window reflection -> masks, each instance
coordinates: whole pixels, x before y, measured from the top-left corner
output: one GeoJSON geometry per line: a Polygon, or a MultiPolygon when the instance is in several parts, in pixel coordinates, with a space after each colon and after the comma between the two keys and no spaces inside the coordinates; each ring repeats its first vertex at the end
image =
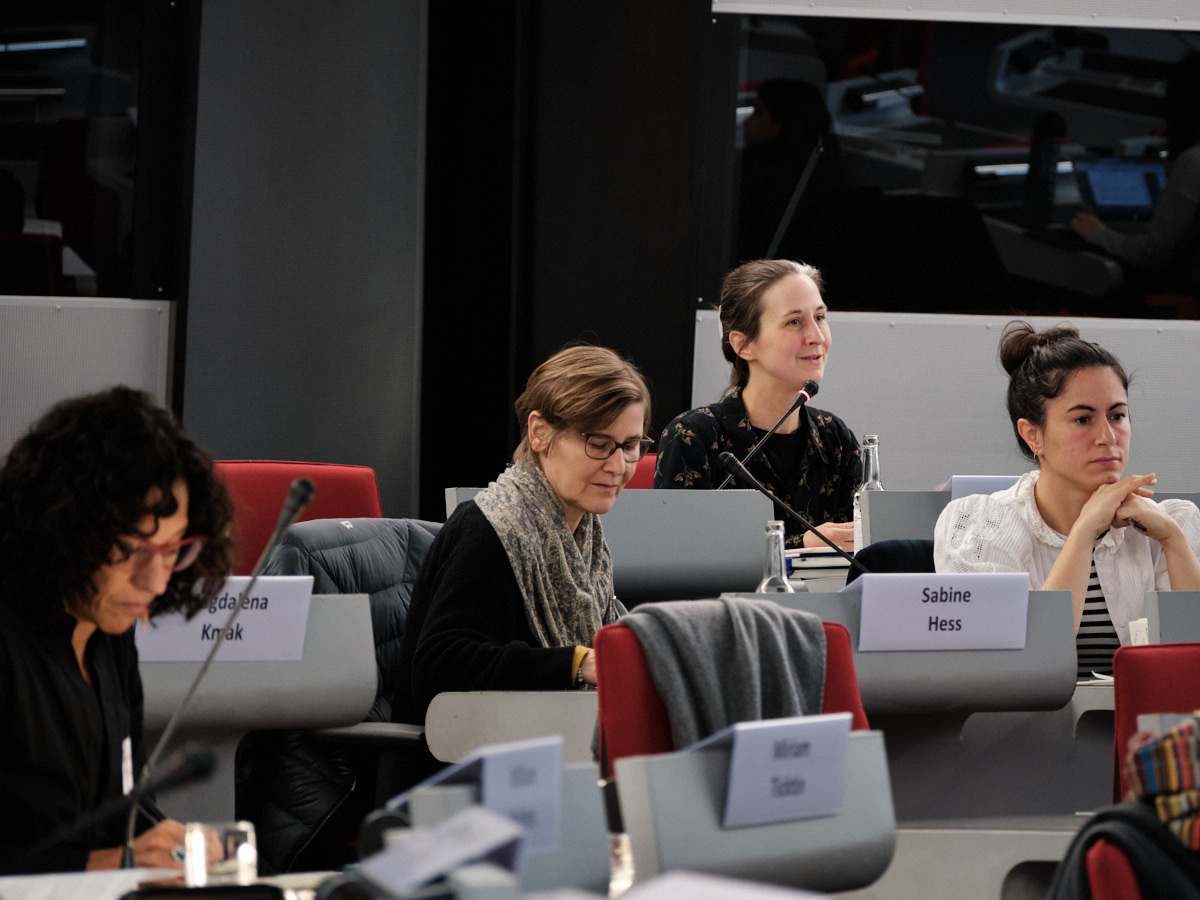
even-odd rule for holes
{"type": "MultiPolygon", "coordinates": [[[[1170,209],[1178,227],[1167,248],[1134,252],[1142,237],[1162,230],[1172,190],[1168,175],[1179,152],[1168,153],[1170,85],[1200,47],[1200,36],[1191,32],[744,16],[738,113],[739,190],[733,262],[768,254],[814,263],[826,273],[830,303],[837,309],[1200,317],[1200,211],[1196,199],[1170,209]],[[1142,178],[1152,203],[1095,209],[1084,171],[1095,160],[1142,178]],[[1096,213],[1109,238],[1085,237],[1080,211],[1096,213]]],[[[1196,119],[1197,126],[1175,125],[1190,147],[1200,136],[1199,89],[1190,91],[1190,108],[1174,120],[1196,119]]],[[[1185,186],[1177,175],[1174,195],[1200,198],[1200,184],[1185,186]]]]}
{"type": "Polygon", "coordinates": [[[101,3],[63,2],[7,5],[0,19],[0,294],[129,296],[129,252],[133,218],[141,2],[112,0],[101,3]]]}

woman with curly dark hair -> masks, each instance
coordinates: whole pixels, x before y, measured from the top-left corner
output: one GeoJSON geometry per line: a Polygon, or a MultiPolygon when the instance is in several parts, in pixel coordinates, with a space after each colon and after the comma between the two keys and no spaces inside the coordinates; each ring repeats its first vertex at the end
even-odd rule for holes
{"type": "MultiPolygon", "coordinates": [[[[32,856],[30,850],[89,810],[129,790],[145,759],[142,735],[142,691],[133,632],[135,622],[169,611],[195,612],[216,596],[232,566],[231,504],[208,455],[186,436],[172,415],[142,391],[119,387],[57,404],[12,447],[0,471],[0,722],[0,873],[118,867],[121,859],[122,817],[32,856]]],[[[165,820],[142,832],[133,844],[138,866],[174,866],[172,850],[183,842],[181,824],[165,820]]]]}

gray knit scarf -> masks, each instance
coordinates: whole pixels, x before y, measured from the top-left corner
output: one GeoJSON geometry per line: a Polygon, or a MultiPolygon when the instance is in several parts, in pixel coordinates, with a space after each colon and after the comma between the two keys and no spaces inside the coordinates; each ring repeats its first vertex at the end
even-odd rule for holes
{"type": "Polygon", "coordinates": [[[517,463],[508,467],[497,480],[475,496],[475,502],[498,534],[524,598],[527,619],[533,633],[543,647],[556,647],[582,645],[590,647],[595,630],[618,619],[618,605],[614,599],[611,557],[597,516],[585,513],[574,535],[568,527],[563,505],[540,468],[517,463]]]}

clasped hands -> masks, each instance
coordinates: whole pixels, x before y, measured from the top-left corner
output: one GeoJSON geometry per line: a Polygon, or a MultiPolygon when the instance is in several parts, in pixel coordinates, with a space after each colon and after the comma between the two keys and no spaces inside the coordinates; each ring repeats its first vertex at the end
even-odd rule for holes
{"type": "Polygon", "coordinates": [[[1128,475],[1113,483],[1100,485],[1085,504],[1080,513],[1077,525],[1088,528],[1094,540],[1109,529],[1133,526],[1153,540],[1164,543],[1181,532],[1178,524],[1157,505],[1148,500],[1154,495],[1150,486],[1157,484],[1156,474],[1145,475],[1128,475]]]}

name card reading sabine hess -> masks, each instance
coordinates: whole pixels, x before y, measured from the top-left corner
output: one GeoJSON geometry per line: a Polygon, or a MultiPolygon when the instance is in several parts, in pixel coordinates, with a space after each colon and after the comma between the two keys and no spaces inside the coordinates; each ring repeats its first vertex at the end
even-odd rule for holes
{"type": "Polygon", "coordinates": [[[852,717],[848,712],[738,723],[688,747],[687,752],[730,747],[730,766],[722,828],[735,828],[836,815],[840,812],[843,800],[848,739],[852,717]]]}
{"type": "Polygon", "coordinates": [[[885,573],[864,575],[860,579],[862,595],[858,651],[877,651],[1023,649],[1026,643],[1026,633],[1029,581],[1027,574],[1012,573],[952,575],[927,573],[885,573]]]}
{"type": "Polygon", "coordinates": [[[147,628],[134,625],[140,662],[203,661],[223,629],[227,632],[216,658],[223,661],[278,661],[302,659],[313,581],[313,576],[261,576],[252,591],[243,601],[236,621],[226,630],[226,624],[238,598],[250,580],[247,576],[230,576],[215,599],[188,621],[178,612],[152,618],[147,628]]]}

